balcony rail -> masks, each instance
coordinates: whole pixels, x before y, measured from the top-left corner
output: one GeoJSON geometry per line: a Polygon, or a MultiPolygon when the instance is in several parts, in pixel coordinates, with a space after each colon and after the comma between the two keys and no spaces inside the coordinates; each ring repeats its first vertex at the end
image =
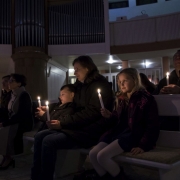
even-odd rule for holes
{"type": "Polygon", "coordinates": [[[125,20],[113,22],[110,23],[110,46],[129,45],[146,43],[159,42],[180,39],[180,13],[172,13],[174,14],[162,15],[164,16],[149,17],[141,19],[131,20],[125,20]]]}

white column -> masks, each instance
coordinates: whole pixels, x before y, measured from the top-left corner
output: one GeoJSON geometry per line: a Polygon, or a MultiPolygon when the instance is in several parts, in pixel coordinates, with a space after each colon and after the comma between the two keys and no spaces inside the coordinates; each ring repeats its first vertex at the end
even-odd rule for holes
{"type": "Polygon", "coordinates": [[[129,63],[128,60],[123,60],[122,63],[122,69],[128,68],[129,67],[129,63]]]}

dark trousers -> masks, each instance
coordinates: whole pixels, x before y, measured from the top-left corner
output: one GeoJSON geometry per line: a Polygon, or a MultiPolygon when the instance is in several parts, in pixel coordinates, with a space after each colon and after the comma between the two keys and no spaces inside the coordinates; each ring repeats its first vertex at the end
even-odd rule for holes
{"type": "Polygon", "coordinates": [[[75,142],[70,137],[63,133],[55,130],[51,130],[47,129],[48,130],[41,131],[36,134],[34,144],[34,157],[33,166],[31,170],[31,179],[34,180],[53,180],[53,176],[55,168],[56,158],[57,150],[60,149],[71,149],[76,146],[77,146],[75,142]]]}

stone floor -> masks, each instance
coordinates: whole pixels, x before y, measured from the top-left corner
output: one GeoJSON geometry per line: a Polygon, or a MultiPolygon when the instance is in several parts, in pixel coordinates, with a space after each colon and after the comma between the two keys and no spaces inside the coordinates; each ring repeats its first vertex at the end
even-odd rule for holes
{"type": "MultiPolygon", "coordinates": [[[[21,155],[14,158],[15,160],[15,168],[10,167],[9,169],[2,171],[0,171],[0,180],[29,180],[30,178],[30,169],[32,165],[32,152],[31,154],[21,155]]],[[[130,180],[158,180],[158,172],[150,169],[140,168],[140,169],[136,167],[132,167],[128,165],[127,168],[125,165],[125,171],[127,175],[128,173],[129,179],[130,180]]],[[[57,180],[72,180],[74,175],[70,175],[62,178],[58,178],[57,180]]],[[[0,155],[0,162],[2,158],[0,155]]]]}
{"type": "MultiPolygon", "coordinates": [[[[14,158],[15,160],[15,168],[9,167],[9,169],[2,171],[0,171],[0,180],[29,180],[30,178],[30,169],[32,165],[32,154],[27,154],[29,155],[24,155],[18,156],[14,158]]],[[[69,176],[63,178],[59,178],[57,179],[66,180],[71,180],[73,179],[73,175],[69,175],[69,176]]],[[[3,157],[0,157],[0,162],[2,158],[3,157]]]]}

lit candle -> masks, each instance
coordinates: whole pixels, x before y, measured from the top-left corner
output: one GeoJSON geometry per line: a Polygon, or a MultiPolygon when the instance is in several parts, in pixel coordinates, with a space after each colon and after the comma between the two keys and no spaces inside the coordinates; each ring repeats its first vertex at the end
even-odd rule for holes
{"type": "Polygon", "coordinates": [[[104,106],[101,94],[100,93],[100,89],[97,90],[100,103],[102,108],[104,109],[104,106]]]}
{"type": "Polygon", "coordinates": [[[40,95],[39,97],[38,95],[37,100],[38,98],[38,104],[40,108],[41,106],[40,95]]]}
{"type": "Polygon", "coordinates": [[[48,104],[50,103],[47,101],[46,102],[46,109],[47,117],[47,121],[50,121],[49,108],[48,104]]]}
{"type": "Polygon", "coordinates": [[[169,85],[169,72],[167,72],[166,75],[167,85],[169,85]]]}

